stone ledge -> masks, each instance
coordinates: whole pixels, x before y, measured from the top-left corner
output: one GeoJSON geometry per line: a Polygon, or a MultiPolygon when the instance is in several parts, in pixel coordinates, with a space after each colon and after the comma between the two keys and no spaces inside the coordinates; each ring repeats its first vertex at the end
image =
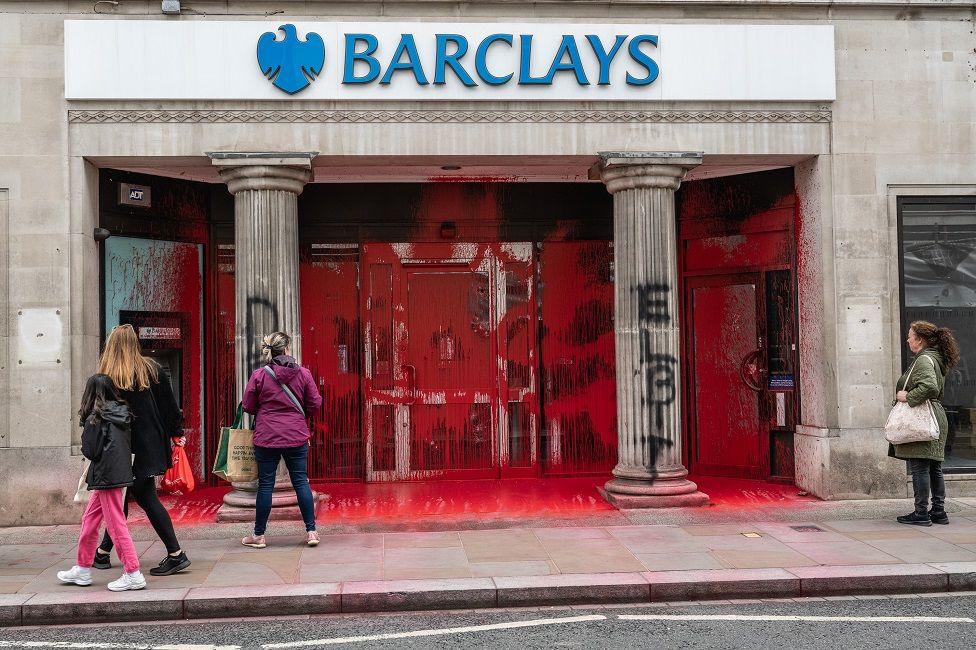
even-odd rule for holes
{"type": "Polygon", "coordinates": [[[77,622],[110,622],[160,620],[178,620],[184,617],[183,603],[189,589],[157,589],[121,592],[111,592],[98,587],[79,587],[74,591],[35,594],[22,605],[22,624],[61,624],[77,622]]]}
{"type": "Polygon", "coordinates": [[[342,584],[341,607],[343,612],[400,611],[439,609],[464,609],[491,608],[496,606],[496,587],[491,578],[460,578],[454,579],[373,581],[347,582],[342,584]]]}
{"type": "Polygon", "coordinates": [[[770,569],[715,569],[684,571],[664,571],[646,572],[642,574],[650,584],[650,601],[676,601],[758,597],[763,598],[796,596],[801,594],[800,579],[786,570],[777,568],[770,569]]]}
{"type": "Polygon", "coordinates": [[[263,616],[278,616],[339,613],[341,608],[341,585],[337,583],[309,583],[266,586],[203,587],[191,588],[184,600],[184,615],[186,619],[246,616],[252,610],[263,616]]]}
{"type": "Polygon", "coordinates": [[[34,594],[2,594],[0,597],[0,627],[18,625],[22,623],[22,607],[34,594]]]}
{"type": "Polygon", "coordinates": [[[243,617],[447,609],[477,609],[545,605],[593,605],[605,603],[638,603],[757,598],[968,591],[976,589],[976,561],[924,564],[798,567],[787,569],[727,569],[510,577],[317,583],[264,586],[202,587],[186,589],[160,589],[115,593],[95,587],[53,593],[0,595],[0,626],[195,619],[215,617],[243,617]]]}
{"type": "Polygon", "coordinates": [[[917,593],[949,590],[949,579],[947,573],[931,566],[922,564],[888,565],[830,566],[796,567],[790,568],[789,572],[799,577],[802,595],[811,596],[860,594],[905,593],[917,593]]]}
{"type": "Polygon", "coordinates": [[[547,605],[591,603],[595,604],[610,603],[629,603],[646,602],[649,596],[648,581],[639,573],[608,573],[604,574],[563,574],[540,576],[497,577],[493,579],[497,589],[497,603],[499,607],[514,606],[547,605]]]}

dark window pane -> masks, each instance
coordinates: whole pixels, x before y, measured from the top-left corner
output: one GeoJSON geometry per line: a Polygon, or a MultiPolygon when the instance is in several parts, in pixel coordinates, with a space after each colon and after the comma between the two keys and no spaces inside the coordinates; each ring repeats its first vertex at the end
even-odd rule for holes
{"type": "MultiPolygon", "coordinates": [[[[926,320],[953,330],[961,349],[961,362],[947,375],[943,401],[948,417],[950,430],[946,452],[946,468],[976,468],[976,330],[976,198],[957,199],[940,197],[931,199],[903,199],[898,202],[901,231],[901,254],[904,301],[902,307],[904,329],[914,320],[926,320]]],[[[911,353],[905,347],[903,357],[907,363],[911,353]]]]}

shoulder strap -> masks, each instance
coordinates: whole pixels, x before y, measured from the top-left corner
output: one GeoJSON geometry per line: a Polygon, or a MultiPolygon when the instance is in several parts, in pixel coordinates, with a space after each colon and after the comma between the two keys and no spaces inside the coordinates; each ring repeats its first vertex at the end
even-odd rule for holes
{"type": "Polygon", "coordinates": [[[301,403],[289,387],[281,382],[270,365],[264,365],[263,370],[269,375],[270,375],[299,411],[303,417],[306,417],[305,411],[301,403]]]}
{"type": "Polygon", "coordinates": [[[905,381],[902,387],[902,390],[906,390],[910,380],[911,375],[915,365],[917,362],[919,357],[916,358],[911,365],[905,379],[905,381]]]}

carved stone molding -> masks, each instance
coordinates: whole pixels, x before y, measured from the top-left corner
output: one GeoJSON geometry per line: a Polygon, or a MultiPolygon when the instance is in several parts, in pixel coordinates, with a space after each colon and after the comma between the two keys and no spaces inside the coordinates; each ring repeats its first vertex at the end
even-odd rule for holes
{"type": "Polygon", "coordinates": [[[643,122],[684,123],[827,123],[831,121],[831,112],[827,110],[68,110],[69,122],[83,124],[150,123],[457,123],[639,123],[643,122]]]}

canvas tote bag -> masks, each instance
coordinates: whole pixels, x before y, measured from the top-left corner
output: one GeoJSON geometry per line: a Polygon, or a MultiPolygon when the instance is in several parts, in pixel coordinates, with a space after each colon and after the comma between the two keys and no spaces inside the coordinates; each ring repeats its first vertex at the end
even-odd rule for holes
{"type": "Polygon", "coordinates": [[[258,475],[253,442],[253,430],[242,428],[243,418],[243,406],[239,403],[235,419],[230,427],[222,427],[220,442],[214,464],[213,473],[230,482],[248,482],[255,481],[258,475]]]}
{"type": "MultiPolygon", "coordinates": [[[[922,404],[912,407],[906,402],[897,402],[892,408],[885,427],[885,437],[891,444],[902,444],[916,442],[929,442],[940,438],[940,429],[930,400],[925,400],[922,404]]],[[[911,374],[921,357],[916,359],[909,371],[904,386],[908,386],[911,374]]]]}

